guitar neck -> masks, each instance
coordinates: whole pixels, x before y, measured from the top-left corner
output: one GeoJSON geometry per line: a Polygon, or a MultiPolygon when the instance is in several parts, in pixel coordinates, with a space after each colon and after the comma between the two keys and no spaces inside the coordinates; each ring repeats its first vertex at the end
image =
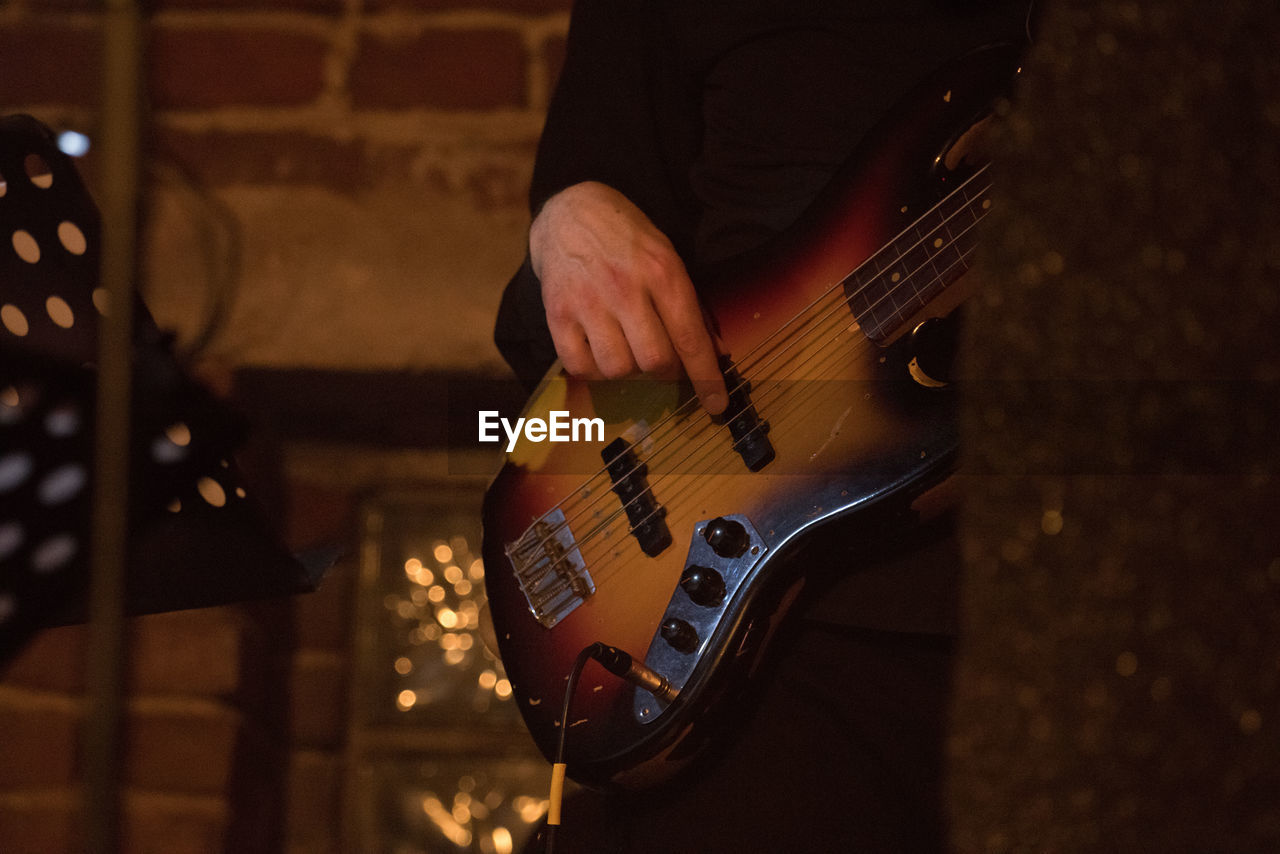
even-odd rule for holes
{"type": "Polygon", "coordinates": [[[865,335],[877,343],[885,342],[910,318],[968,270],[970,258],[977,243],[976,225],[991,206],[986,194],[990,184],[983,166],[855,270],[843,283],[854,316],[865,335]]]}

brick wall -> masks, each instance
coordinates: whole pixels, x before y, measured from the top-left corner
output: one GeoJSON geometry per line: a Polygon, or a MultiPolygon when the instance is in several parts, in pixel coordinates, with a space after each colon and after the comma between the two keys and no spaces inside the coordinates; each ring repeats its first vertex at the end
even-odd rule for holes
{"type": "MultiPolygon", "coordinates": [[[[289,647],[287,611],[282,602],[266,606],[217,608],[131,620],[132,665],[129,673],[122,802],[124,850],[132,852],[211,852],[228,850],[235,841],[243,851],[275,851],[283,832],[280,819],[285,795],[283,763],[287,752],[287,735],[277,710],[284,707],[287,686],[278,680],[289,647]],[[283,616],[286,632],[275,631],[283,616]]],[[[0,835],[4,852],[46,854],[79,851],[79,737],[85,709],[83,667],[86,634],[82,626],[45,631],[11,666],[0,686],[0,835]]]]}
{"type": "MultiPolygon", "coordinates": [[[[350,368],[497,367],[488,329],[502,284],[523,253],[526,193],[533,149],[563,50],[569,0],[157,0],[148,19],[148,207],[146,292],[157,318],[192,343],[215,314],[220,320],[207,354],[226,364],[350,368]]],[[[99,111],[99,14],[92,0],[9,0],[0,9],[0,110],[30,112],[53,126],[94,132],[99,111]]],[[[99,167],[91,153],[85,167],[91,178],[99,167]]]]}
{"type": "MultiPolygon", "coordinates": [[[[200,362],[221,372],[246,367],[388,370],[500,370],[488,333],[500,290],[523,253],[526,194],[534,146],[563,48],[569,0],[158,0],[148,5],[148,96],[143,291],[154,314],[200,362]]],[[[341,564],[320,594],[287,602],[134,619],[125,773],[126,851],[340,851],[353,565],[341,564]]],[[[44,633],[0,681],[0,849],[51,854],[76,850],[80,726],[83,713],[84,631],[71,627],[44,633]]],[[[54,127],[95,133],[101,107],[99,0],[6,0],[0,7],[0,112],[29,112],[54,127]]],[[[288,483],[290,543],[353,539],[352,495],[288,483]]],[[[81,164],[92,189],[104,165],[91,153],[81,164]]]]}

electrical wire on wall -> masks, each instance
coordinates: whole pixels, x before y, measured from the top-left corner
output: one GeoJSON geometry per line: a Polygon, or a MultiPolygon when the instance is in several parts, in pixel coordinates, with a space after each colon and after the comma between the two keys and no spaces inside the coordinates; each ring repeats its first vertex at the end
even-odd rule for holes
{"type": "MultiPolygon", "coordinates": [[[[241,281],[243,250],[242,230],[234,212],[184,167],[172,159],[155,160],[148,164],[146,174],[152,190],[147,210],[156,209],[160,191],[173,192],[194,233],[195,251],[205,278],[203,284],[204,301],[199,324],[193,332],[177,342],[177,355],[186,365],[194,365],[209,355],[226,326],[235,304],[241,281]]],[[[143,280],[144,296],[160,287],[156,281],[143,280]]]]}

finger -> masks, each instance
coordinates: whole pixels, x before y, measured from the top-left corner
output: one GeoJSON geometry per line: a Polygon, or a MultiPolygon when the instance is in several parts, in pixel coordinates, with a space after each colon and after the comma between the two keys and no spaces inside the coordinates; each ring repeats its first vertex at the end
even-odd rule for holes
{"type": "Polygon", "coordinates": [[[636,366],[642,372],[664,379],[677,379],[681,371],[681,363],[670,340],[666,328],[651,301],[645,298],[639,307],[623,316],[620,320],[636,366]]]}
{"type": "Polygon", "coordinates": [[[610,379],[618,379],[632,375],[638,370],[626,336],[616,320],[612,316],[596,317],[587,325],[585,330],[592,360],[600,376],[610,379]]]}
{"type": "Polygon", "coordinates": [[[563,367],[569,375],[586,379],[600,379],[601,374],[594,360],[586,334],[578,324],[561,324],[549,323],[554,347],[563,367]]]}
{"type": "Polygon", "coordinates": [[[691,283],[685,275],[675,286],[663,292],[663,298],[655,301],[655,306],[676,355],[688,376],[703,407],[712,415],[719,415],[728,406],[728,395],[719,365],[718,354],[691,283]]]}

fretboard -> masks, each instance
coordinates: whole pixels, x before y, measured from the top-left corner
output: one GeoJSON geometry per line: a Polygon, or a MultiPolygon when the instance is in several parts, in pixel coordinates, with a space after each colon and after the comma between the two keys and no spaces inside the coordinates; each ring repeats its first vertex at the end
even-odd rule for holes
{"type": "Polygon", "coordinates": [[[930,302],[968,269],[970,257],[977,241],[976,223],[984,216],[990,204],[987,193],[990,187],[983,167],[855,270],[844,282],[849,305],[864,334],[876,343],[885,340],[919,310],[930,302]]]}

